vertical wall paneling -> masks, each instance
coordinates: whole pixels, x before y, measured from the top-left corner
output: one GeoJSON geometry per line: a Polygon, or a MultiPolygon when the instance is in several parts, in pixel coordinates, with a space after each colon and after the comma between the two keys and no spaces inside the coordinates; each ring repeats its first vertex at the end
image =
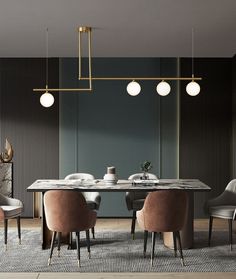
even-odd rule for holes
{"type": "MultiPolygon", "coordinates": [[[[107,166],[112,165],[116,166],[118,178],[126,178],[131,174],[140,171],[140,163],[145,160],[150,160],[154,167],[152,171],[160,175],[160,158],[159,149],[160,144],[159,123],[163,132],[161,149],[169,159],[161,159],[161,165],[163,165],[163,177],[173,177],[176,173],[176,129],[175,86],[170,96],[164,101],[161,116],[159,111],[160,97],[156,92],[156,81],[141,81],[142,92],[136,97],[129,96],[126,91],[127,81],[94,81],[94,89],[92,93],[61,93],[60,98],[60,175],[61,179],[71,172],[90,172],[98,178],[102,178],[106,171],[107,166]],[[168,103],[172,109],[167,110],[168,103]]],[[[158,76],[160,68],[160,58],[93,58],[93,74],[97,76],[158,76]]],[[[128,216],[129,214],[126,209],[124,193],[102,193],[102,204],[99,212],[100,216],[128,216]]],[[[77,59],[64,58],[60,60],[60,87],[84,86],[83,82],[77,82],[77,59]]],[[[167,59],[166,72],[176,73],[176,64],[175,59],[167,59]],[[168,69],[173,66],[174,70],[168,69]]]]}
{"type": "MultiPolygon", "coordinates": [[[[59,168],[60,178],[64,178],[67,174],[77,172],[78,166],[78,158],[77,154],[78,142],[77,130],[78,120],[77,121],[78,115],[77,107],[78,105],[78,94],[81,93],[73,92],[60,92],[60,110],[59,117],[60,121],[59,138],[59,168]]],[[[76,59],[72,60],[71,59],[65,60],[59,59],[59,80],[60,88],[72,88],[77,86],[76,61],[77,63],[76,59]],[[72,61],[75,63],[71,66],[72,61]]]]}
{"type": "Polygon", "coordinates": [[[236,178],[236,54],[232,59],[232,144],[231,148],[232,152],[231,151],[232,157],[231,156],[232,163],[231,174],[231,178],[234,179],[236,178]]]}
{"type": "MultiPolygon", "coordinates": [[[[13,161],[14,163],[14,197],[18,198],[24,202],[24,216],[33,217],[33,197],[32,193],[27,193],[26,189],[34,180],[42,178],[58,178],[58,164],[59,158],[58,137],[58,96],[55,92],[55,103],[53,107],[49,109],[43,108],[39,102],[40,94],[32,91],[33,87],[45,87],[45,59],[33,58],[1,58],[0,62],[0,124],[1,150],[3,150],[6,136],[13,145],[14,153],[13,161]]],[[[49,86],[58,87],[58,59],[50,59],[49,66],[49,86]]]]}
{"type": "MultiPolygon", "coordinates": [[[[178,82],[174,81],[168,81],[171,87],[171,91],[170,94],[164,97],[160,97],[160,135],[160,144],[161,166],[161,178],[177,178],[178,174],[178,87],[178,82]]],[[[160,58],[160,70],[161,76],[168,76],[173,77],[177,76],[177,71],[178,71],[176,59],[168,58],[160,58]]]]}
{"type": "MultiPolygon", "coordinates": [[[[204,78],[200,83],[201,87],[201,91],[198,96],[194,97],[189,96],[186,92],[186,83],[181,82],[181,108],[180,151],[180,178],[198,178],[213,188],[210,193],[200,193],[195,195],[195,209],[196,217],[204,217],[203,209],[204,203],[207,199],[219,195],[225,188],[230,179],[231,173],[231,134],[232,128],[231,123],[232,101],[232,70],[230,58],[208,58],[200,59],[195,59],[195,75],[204,78]]],[[[181,76],[189,76],[191,72],[191,59],[181,59],[181,76]]]]}

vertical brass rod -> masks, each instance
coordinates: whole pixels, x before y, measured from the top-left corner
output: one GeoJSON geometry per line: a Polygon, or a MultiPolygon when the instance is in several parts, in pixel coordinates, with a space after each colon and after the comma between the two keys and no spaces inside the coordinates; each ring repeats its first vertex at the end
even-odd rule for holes
{"type": "Polygon", "coordinates": [[[78,73],[79,76],[78,77],[79,81],[81,78],[81,32],[79,30],[78,34],[79,33],[78,41],[79,39],[78,46],[79,46],[78,50],[79,58],[78,73]]]}
{"type": "Polygon", "coordinates": [[[89,88],[92,89],[92,72],[91,57],[91,28],[88,32],[88,40],[89,56],[89,88]]]}

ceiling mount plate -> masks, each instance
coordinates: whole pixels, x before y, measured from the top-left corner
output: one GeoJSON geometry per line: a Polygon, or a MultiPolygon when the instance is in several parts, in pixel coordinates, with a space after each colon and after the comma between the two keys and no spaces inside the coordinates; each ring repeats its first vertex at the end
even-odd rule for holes
{"type": "Polygon", "coordinates": [[[79,26],[77,30],[82,33],[89,33],[87,32],[91,31],[92,28],[90,27],[85,26],[81,26],[80,28],[79,26]]]}

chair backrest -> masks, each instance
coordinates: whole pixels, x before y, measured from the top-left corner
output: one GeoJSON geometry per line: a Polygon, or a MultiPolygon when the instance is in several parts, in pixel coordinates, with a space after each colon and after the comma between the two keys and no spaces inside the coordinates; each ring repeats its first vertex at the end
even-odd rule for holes
{"type": "Polygon", "coordinates": [[[226,187],[224,192],[219,196],[220,198],[221,203],[227,205],[236,205],[236,179],[232,180],[231,180],[226,187]]]}
{"type": "MultiPolygon", "coordinates": [[[[128,179],[130,180],[139,179],[143,176],[143,173],[136,173],[131,175],[130,175],[128,179]]],[[[147,173],[149,179],[158,179],[158,178],[155,174],[149,173],[147,173]]]]}
{"type": "MultiPolygon", "coordinates": [[[[125,195],[131,200],[145,199],[147,195],[147,192],[129,192],[125,195]]],[[[130,175],[128,178],[128,180],[140,179],[143,175],[143,173],[137,173],[130,175]]],[[[150,179],[158,179],[156,175],[151,173],[148,173],[149,180],[150,179]]]]}
{"type": "Polygon", "coordinates": [[[170,232],[177,231],[181,230],[184,224],[186,218],[187,204],[188,198],[186,192],[182,190],[159,190],[148,194],[145,200],[144,205],[142,210],[143,216],[143,222],[146,230],[154,232],[170,232]]]}
{"type": "Polygon", "coordinates": [[[74,191],[58,190],[49,190],[44,195],[44,204],[46,220],[47,225],[50,230],[60,232],[69,232],[84,230],[94,226],[91,224],[95,221],[90,218],[96,213],[90,210],[87,206],[84,196],[79,192],[74,191]]]}
{"type": "Polygon", "coordinates": [[[70,174],[65,177],[65,179],[76,179],[74,180],[78,179],[82,179],[87,180],[93,179],[91,180],[95,179],[93,175],[88,173],[72,173],[74,174],[70,174]]]}
{"type": "Polygon", "coordinates": [[[206,202],[204,206],[204,211],[209,214],[209,211],[210,207],[217,206],[229,205],[236,206],[236,179],[234,179],[229,182],[225,189],[221,194],[214,198],[207,201],[206,202]]]}
{"type": "MultiPolygon", "coordinates": [[[[70,174],[65,177],[65,179],[72,179],[70,180],[75,179],[76,181],[76,179],[93,180],[95,179],[93,175],[88,173],[72,173],[74,174],[70,174]]],[[[98,195],[99,196],[100,196],[98,192],[82,192],[83,195],[87,201],[94,201],[98,195]]]]}
{"type": "Polygon", "coordinates": [[[226,187],[226,189],[225,190],[229,192],[236,193],[236,179],[232,180],[231,180],[226,187]]]}

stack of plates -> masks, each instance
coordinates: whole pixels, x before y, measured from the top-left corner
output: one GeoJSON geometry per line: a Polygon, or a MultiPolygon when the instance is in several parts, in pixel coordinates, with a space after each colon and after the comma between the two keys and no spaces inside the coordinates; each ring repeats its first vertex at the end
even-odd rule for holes
{"type": "Polygon", "coordinates": [[[138,180],[133,180],[134,185],[135,184],[142,185],[156,185],[160,182],[159,181],[158,179],[146,179],[148,180],[136,179],[138,180]]]}
{"type": "Polygon", "coordinates": [[[105,184],[110,185],[118,184],[117,183],[118,180],[116,175],[114,174],[105,174],[104,176],[104,180],[105,184]]]}

